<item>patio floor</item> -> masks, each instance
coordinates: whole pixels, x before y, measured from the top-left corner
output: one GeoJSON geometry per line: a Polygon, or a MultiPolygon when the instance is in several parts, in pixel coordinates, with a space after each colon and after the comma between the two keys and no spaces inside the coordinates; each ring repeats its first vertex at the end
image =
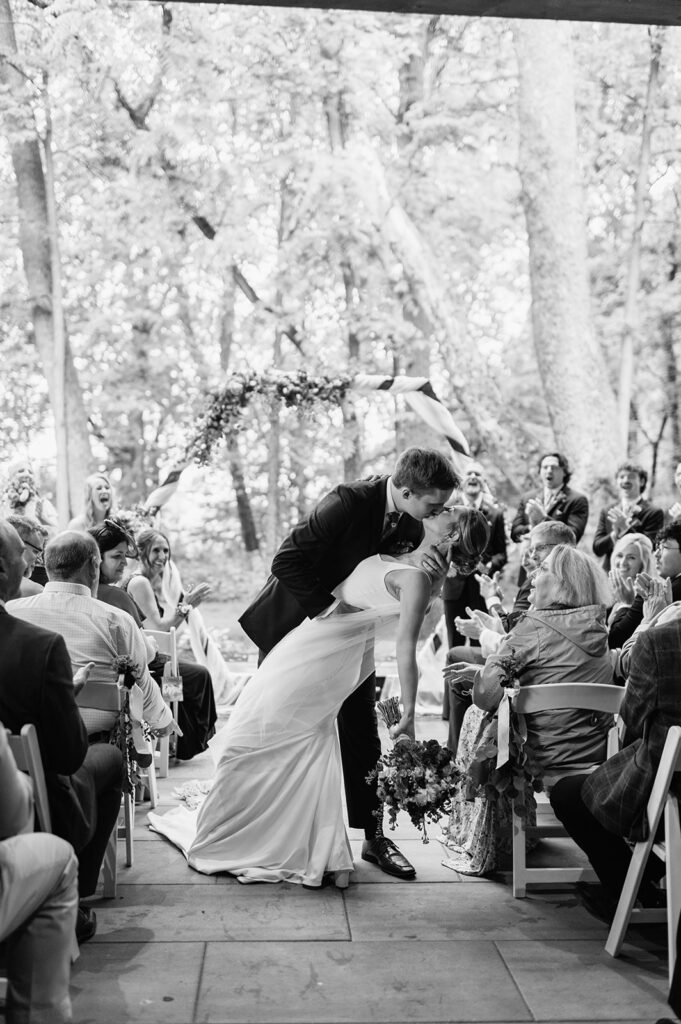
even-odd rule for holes
{"type": "MultiPolygon", "coordinates": [[[[138,807],[133,868],[119,868],[119,889],[115,900],[95,900],[99,932],[82,950],[73,972],[74,1019],[81,1024],[195,1024],[309,1024],[435,1022],[582,1022],[611,1021],[650,1024],[671,1013],[666,1003],[667,969],[664,929],[658,926],[630,930],[622,957],[615,961],[604,953],[606,926],[588,915],[570,891],[532,891],[525,900],[514,900],[504,875],[493,880],[465,878],[441,866],[441,846],[434,840],[424,846],[408,819],[392,834],[418,871],[415,882],[399,882],[360,860],[361,833],[351,833],[357,864],[349,889],[310,891],[288,884],[243,886],[228,876],[206,877],[189,870],[180,852],[145,827],[148,804],[138,807]]],[[[206,755],[172,769],[168,779],[160,780],[161,810],[176,803],[171,791],[186,779],[211,777],[211,759],[206,755]]],[[[439,717],[419,721],[417,736],[445,739],[446,727],[439,717]]],[[[552,855],[549,848],[535,852],[535,858],[552,855]]]]}

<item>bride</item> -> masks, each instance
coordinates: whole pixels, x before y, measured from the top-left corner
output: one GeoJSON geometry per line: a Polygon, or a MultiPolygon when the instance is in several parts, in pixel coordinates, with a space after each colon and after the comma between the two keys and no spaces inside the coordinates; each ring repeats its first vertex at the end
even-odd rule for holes
{"type": "Polygon", "coordinates": [[[402,720],[389,731],[393,741],[402,734],[414,738],[414,711],[417,687],[416,643],[426,610],[441,584],[441,576],[434,582],[420,563],[433,545],[462,572],[472,572],[488,540],[488,526],[479,511],[458,506],[423,520],[424,538],[416,550],[398,557],[378,554],[365,559],[334,591],[335,603],[317,618],[305,620],[275,646],[243,690],[226,725],[209,745],[218,765],[212,787],[198,813],[182,806],[163,815],[149,814],[150,827],[181,847],[191,867],[203,873],[231,872],[242,882],[292,882],[319,888],[326,873],[334,873],[336,884],[344,887],[354,865],[344,824],[341,798],[342,774],[336,719],[340,706],[373,669],[373,641],[378,631],[397,625],[396,650],[403,708],[402,720]]]}

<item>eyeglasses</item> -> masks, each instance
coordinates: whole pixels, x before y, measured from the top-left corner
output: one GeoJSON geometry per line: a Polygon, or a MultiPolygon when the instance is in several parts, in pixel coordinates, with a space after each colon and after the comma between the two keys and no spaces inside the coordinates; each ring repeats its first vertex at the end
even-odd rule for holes
{"type": "Polygon", "coordinates": [[[669,544],[658,544],[656,548],[656,552],[667,551],[678,552],[681,550],[678,545],[674,546],[670,546],[669,544]]]}
{"type": "Polygon", "coordinates": [[[29,548],[36,553],[37,556],[42,556],[44,552],[44,547],[38,547],[30,542],[26,540],[24,542],[24,546],[29,548]]]}

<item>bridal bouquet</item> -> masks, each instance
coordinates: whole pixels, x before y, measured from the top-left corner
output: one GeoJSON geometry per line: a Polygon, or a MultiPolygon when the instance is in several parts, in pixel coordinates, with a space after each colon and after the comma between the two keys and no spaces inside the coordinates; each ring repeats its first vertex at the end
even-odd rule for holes
{"type": "Polygon", "coordinates": [[[119,687],[121,691],[121,704],[117,720],[112,732],[110,742],[120,748],[124,758],[124,790],[131,794],[140,782],[140,769],[147,769],[151,764],[153,757],[149,750],[148,741],[151,735],[149,728],[142,719],[141,708],[131,707],[131,694],[133,698],[133,704],[137,703],[136,696],[141,694],[138,687],[137,693],[133,693],[133,689],[140,675],[140,670],[134,661],[127,655],[115,657],[112,664],[119,677],[119,687]]]}
{"type": "Polygon", "coordinates": [[[527,730],[524,717],[514,710],[512,698],[519,685],[517,677],[518,668],[513,652],[501,662],[504,673],[505,692],[497,711],[486,715],[482,722],[476,741],[473,755],[462,781],[462,792],[465,798],[471,800],[483,796],[492,801],[503,799],[515,802],[515,809],[521,818],[525,818],[533,812],[535,807],[534,792],[542,790],[541,771],[531,750],[527,745],[527,730]]]}
{"type": "MultiPolygon", "coordinates": [[[[377,779],[379,798],[388,809],[390,827],[394,830],[398,812],[406,811],[415,826],[421,830],[424,844],[429,842],[426,827],[426,820],[435,822],[450,809],[452,795],[458,786],[460,775],[450,751],[433,739],[425,741],[414,741],[407,738],[400,738],[390,751],[382,755],[367,780],[377,779]]],[[[377,703],[378,709],[388,726],[395,724],[400,720],[401,713],[397,697],[377,703]]]]}

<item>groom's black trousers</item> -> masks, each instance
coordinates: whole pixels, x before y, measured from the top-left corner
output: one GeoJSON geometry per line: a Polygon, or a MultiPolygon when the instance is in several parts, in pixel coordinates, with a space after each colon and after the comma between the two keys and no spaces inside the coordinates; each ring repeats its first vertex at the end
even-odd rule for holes
{"type": "MultiPolygon", "coordinates": [[[[368,783],[365,778],[375,767],[381,755],[381,748],[375,707],[376,699],[376,676],[373,672],[342,704],[338,717],[338,726],[349,827],[361,829],[373,835],[379,820],[373,812],[382,807],[377,795],[377,780],[368,783]]],[[[267,652],[259,650],[258,665],[264,660],[267,652]]]]}

